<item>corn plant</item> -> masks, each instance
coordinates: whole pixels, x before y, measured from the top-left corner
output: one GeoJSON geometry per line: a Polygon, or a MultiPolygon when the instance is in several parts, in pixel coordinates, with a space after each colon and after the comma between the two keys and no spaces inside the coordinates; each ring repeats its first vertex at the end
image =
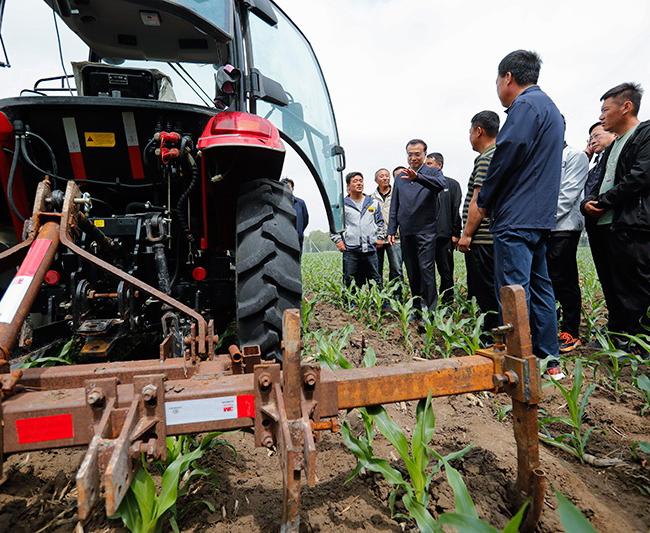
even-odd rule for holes
{"type": "Polygon", "coordinates": [[[410,323],[416,311],[415,302],[416,296],[401,301],[395,298],[390,298],[390,305],[395,312],[399,321],[398,324],[404,339],[404,345],[407,350],[411,349],[413,345],[410,339],[410,323]]]}
{"type": "Polygon", "coordinates": [[[620,401],[620,394],[626,388],[621,384],[620,375],[623,370],[631,360],[636,359],[634,355],[629,355],[624,351],[616,348],[610,337],[605,337],[608,344],[608,348],[596,352],[588,362],[594,366],[594,380],[596,379],[597,371],[600,370],[607,375],[601,378],[602,383],[613,391],[616,401],[620,401]],[[597,358],[605,356],[608,358],[608,362],[600,362],[597,358]]]}
{"type": "Polygon", "coordinates": [[[494,408],[498,418],[499,422],[503,421],[507,415],[507,414],[511,412],[513,407],[511,403],[501,406],[497,398],[495,396],[494,403],[494,408]]]}
{"type": "Polygon", "coordinates": [[[554,488],[555,495],[558,502],[557,512],[559,516],[565,531],[572,533],[597,533],[597,531],[580,511],[576,508],[574,504],[570,501],[556,489],[554,488]]]}
{"type": "Polygon", "coordinates": [[[367,412],[374,422],[377,428],[394,447],[405,463],[408,473],[408,480],[404,478],[399,470],[391,466],[387,460],[375,456],[372,446],[363,440],[355,438],[347,421],[343,423],[341,429],[344,442],[356,457],[358,462],[357,467],[348,481],[362,468],[382,474],[387,482],[395,486],[389,499],[392,511],[398,490],[403,490],[402,501],[409,514],[416,522],[422,531],[436,531],[440,530],[426,507],[429,501],[428,488],[433,477],[441,468],[444,460],[449,461],[460,458],[471,449],[472,444],[460,451],[441,457],[428,471],[433,455],[432,450],[429,445],[433,437],[435,422],[435,418],[431,405],[431,394],[427,399],[419,401],[416,411],[416,423],[410,445],[401,429],[388,415],[382,406],[367,407],[367,412]]]}
{"type": "Polygon", "coordinates": [[[306,295],[303,294],[301,305],[301,319],[302,329],[305,333],[309,328],[309,323],[315,309],[315,306],[318,300],[315,296],[310,299],[307,299],[306,295]]]}
{"type": "Polygon", "coordinates": [[[321,364],[325,364],[332,369],[345,368],[352,368],[352,365],[343,357],[342,352],[349,342],[349,338],[354,329],[353,324],[349,324],[345,327],[330,333],[322,330],[317,330],[310,333],[314,346],[307,349],[307,353],[317,359],[321,364]]]}
{"type": "Polygon", "coordinates": [[[164,464],[158,463],[157,467],[163,469],[160,492],[157,490],[153,479],[144,464],[137,472],[116,514],[111,519],[121,518],[125,527],[133,533],[161,533],[164,519],[168,519],[173,530],[178,533],[177,521],[192,505],[203,503],[214,513],[214,507],[204,499],[193,503],[179,514],[177,507],[178,499],[187,495],[190,481],[198,476],[210,475],[210,471],[196,467],[195,462],[203,456],[205,451],[221,441],[213,441],[222,432],[215,432],[205,435],[197,447],[191,450],[192,439],[167,438],[167,446],[170,456],[164,464]]]}
{"type": "Polygon", "coordinates": [[[650,378],[643,374],[639,375],[634,377],[633,382],[635,386],[641,394],[646,404],[642,407],[641,414],[642,417],[649,408],[650,410],[650,378]]]}
{"type": "Polygon", "coordinates": [[[35,357],[33,356],[23,362],[20,368],[26,368],[47,367],[63,365],[71,365],[75,363],[75,356],[79,347],[74,338],[72,338],[56,352],[49,355],[43,355],[39,357],[35,357]]]}
{"type": "MultiPolygon", "coordinates": [[[[472,308],[476,314],[468,317],[459,318],[458,311],[454,311],[447,307],[437,307],[433,314],[433,322],[436,328],[442,337],[444,342],[444,347],[436,347],[443,357],[449,357],[454,349],[458,348],[462,350],[468,355],[472,355],[479,349],[483,347],[481,339],[485,317],[488,313],[480,313],[477,306],[472,308]]],[[[475,304],[475,298],[471,299],[475,304]]],[[[426,330],[426,320],[425,322],[425,332],[426,330]]]]}
{"type": "Polygon", "coordinates": [[[588,403],[589,397],[595,388],[595,384],[588,384],[581,396],[583,381],[583,366],[581,360],[577,360],[573,373],[572,389],[568,389],[557,380],[551,379],[552,384],[559,389],[566,401],[569,412],[569,417],[545,417],[540,421],[542,428],[546,435],[541,437],[544,442],[557,447],[575,456],[584,464],[586,443],[592,432],[597,429],[603,430],[597,427],[590,427],[583,431],[583,420],[586,407],[588,403]],[[544,425],[559,422],[568,425],[572,431],[553,437],[544,425]]]}
{"type": "Polygon", "coordinates": [[[631,446],[632,453],[635,460],[638,460],[639,458],[638,454],[637,449],[640,449],[643,453],[650,454],[650,443],[641,441],[637,442],[634,442],[631,446]]]}

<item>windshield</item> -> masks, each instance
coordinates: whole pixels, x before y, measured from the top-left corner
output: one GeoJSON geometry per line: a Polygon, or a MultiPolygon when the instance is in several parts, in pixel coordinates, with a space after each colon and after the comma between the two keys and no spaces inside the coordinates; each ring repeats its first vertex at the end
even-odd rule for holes
{"type": "Polygon", "coordinates": [[[281,83],[291,102],[287,107],[277,106],[261,100],[257,101],[257,114],[267,118],[295,142],[308,157],[320,178],[327,201],[332,210],[333,218],[330,222],[333,230],[341,231],[343,227],[343,198],[342,175],[338,167],[336,151],[339,144],[337,129],[327,88],[321,71],[310,44],[288,18],[277,8],[278,26],[271,26],[253,14],[249,16],[252,45],[253,64],[263,75],[281,83]]]}
{"type": "Polygon", "coordinates": [[[205,19],[224,31],[227,35],[232,35],[232,15],[231,10],[232,8],[230,0],[175,0],[169,3],[175,3],[184,7],[192,10],[205,19]]]}

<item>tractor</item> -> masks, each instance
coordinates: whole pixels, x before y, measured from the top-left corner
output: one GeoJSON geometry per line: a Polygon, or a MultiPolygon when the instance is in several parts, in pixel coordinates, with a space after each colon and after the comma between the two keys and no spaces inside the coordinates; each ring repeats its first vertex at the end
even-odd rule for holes
{"type": "Polygon", "coordinates": [[[15,342],[32,352],[68,337],[80,339],[80,354],[90,362],[129,352],[135,359],[154,343],[160,343],[161,355],[204,358],[215,350],[219,333],[235,321],[239,346],[258,345],[263,359],[281,361],[282,312],[300,306],[302,292],[299,248],[292,193],[280,183],[288,144],[310,171],[324,202],[331,232],[343,230],[343,172],[345,160],[327,87],[310,43],[280,7],[268,0],[44,0],[55,15],[88,46],[88,55],[73,63],[71,73],[43,77],[14,97],[0,99],[0,241],[0,269],[10,274],[1,280],[0,325],[0,348],[6,361],[15,342]],[[61,239],[34,252],[34,243],[51,220],[63,227],[61,239]],[[23,254],[11,253],[31,241],[32,245],[16,276],[23,254]],[[181,101],[179,84],[196,99],[199,103],[181,101]]]}

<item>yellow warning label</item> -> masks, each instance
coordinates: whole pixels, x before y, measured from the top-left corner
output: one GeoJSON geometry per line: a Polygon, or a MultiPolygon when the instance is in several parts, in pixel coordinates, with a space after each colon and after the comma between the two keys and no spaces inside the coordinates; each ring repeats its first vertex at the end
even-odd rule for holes
{"type": "Polygon", "coordinates": [[[89,147],[115,147],[115,134],[110,132],[85,132],[84,134],[86,146],[89,147]]]}
{"type": "Polygon", "coordinates": [[[105,225],[105,221],[100,219],[97,219],[93,221],[93,222],[96,227],[104,227],[105,225]]]}

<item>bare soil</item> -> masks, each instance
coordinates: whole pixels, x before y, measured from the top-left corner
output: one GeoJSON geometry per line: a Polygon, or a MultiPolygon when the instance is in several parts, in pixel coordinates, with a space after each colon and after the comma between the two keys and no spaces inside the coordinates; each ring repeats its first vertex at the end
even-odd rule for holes
{"type": "MultiPolygon", "coordinates": [[[[603,428],[591,435],[586,450],[597,457],[621,458],[623,465],[604,469],[586,465],[559,449],[541,444],[541,461],[549,482],[546,506],[537,531],[544,533],[562,532],[551,485],[570,498],[600,532],[648,532],[650,527],[650,499],[639,491],[640,485],[650,486],[650,457],[633,458],[630,444],[638,440],[650,441],[650,416],[640,417],[641,398],[627,391],[617,402],[609,390],[599,386],[590,400],[585,423],[603,428]]],[[[446,454],[474,442],[473,450],[454,464],[464,478],[481,518],[502,529],[515,512],[510,495],[516,475],[516,451],[510,414],[500,423],[495,408],[508,404],[508,398],[485,393],[433,399],[437,431],[432,446],[446,454]]],[[[242,431],[224,437],[238,450],[236,455],[226,446],[215,446],[199,464],[217,469],[216,482],[200,481],[187,501],[179,501],[179,508],[201,498],[213,504],[217,512],[211,514],[205,505],[194,506],[180,523],[181,531],[250,533],[251,531],[279,532],[282,507],[282,479],[278,455],[254,446],[252,436],[242,431]]],[[[71,449],[14,455],[4,463],[13,473],[0,489],[0,532],[80,532],[124,531],[119,521],[108,520],[101,510],[82,530],[75,517],[76,491],[73,478],[86,450],[71,449]]],[[[381,477],[370,472],[345,483],[356,462],[338,434],[325,434],[317,447],[317,484],[314,488],[302,487],[302,531],[402,531],[402,525],[391,517],[388,502],[391,488],[381,477]]],[[[339,329],[351,322],[356,326],[344,355],[355,364],[360,364],[362,339],[376,351],[379,365],[401,364],[423,354],[406,350],[396,328],[386,340],[334,306],[318,302],[309,329],[339,329]]],[[[442,472],[432,481],[430,509],[435,516],[455,508],[453,494],[442,472]]],[[[414,425],[415,403],[405,403],[386,406],[391,416],[409,435],[414,425]]],[[[551,415],[567,415],[562,396],[548,386],[541,406],[551,415]]],[[[396,453],[380,435],[375,440],[375,452],[400,468],[396,453]]],[[[347,417],[357,435],[363,431],[359,413],[339,413],[347,417]]],[[[586,355],[594,351],[581,347],[581,353],[586,355]]],[[[629,385],[629,371],[622,380],[629,385]]]]}

